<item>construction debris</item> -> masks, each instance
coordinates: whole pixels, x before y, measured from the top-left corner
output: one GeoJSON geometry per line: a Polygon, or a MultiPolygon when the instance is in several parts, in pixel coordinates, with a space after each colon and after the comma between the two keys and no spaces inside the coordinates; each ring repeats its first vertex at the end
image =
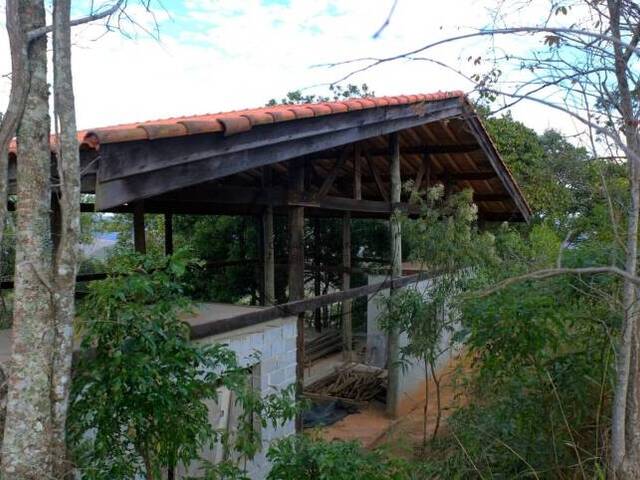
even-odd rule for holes
{"type": "Polygon", "coordinates": [[[350,363],[341,367],[333,374],[319,380],[306,388],[305,392],[312,394],[336,398],[354,400],[360,402],[367,402],[377,398],[384,398],[387,386],[387,370],[357,363],[350,363]]]}

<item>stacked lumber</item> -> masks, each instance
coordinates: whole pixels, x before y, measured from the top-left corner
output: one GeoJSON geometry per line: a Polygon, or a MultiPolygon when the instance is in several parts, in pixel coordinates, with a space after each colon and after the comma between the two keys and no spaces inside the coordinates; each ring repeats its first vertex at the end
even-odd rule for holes
{"type": "Polygon", "coordinates": [[[355,363],[350,363],[339,369],[333,374],[314,383],[304,390],[313,395],[318,395],[340,399],[347,399],[359,402],[367,402],[384,395],[387,387],[387,371],[383,369],[355,363]]]}
{"type": "Polygon", "coordinates": [[[340,351],[342,348],[342,336],[340,330],[328,330],[317,337],[305,343],[305,363],[308,364],[323,357],[332,353],[340,351]]]}

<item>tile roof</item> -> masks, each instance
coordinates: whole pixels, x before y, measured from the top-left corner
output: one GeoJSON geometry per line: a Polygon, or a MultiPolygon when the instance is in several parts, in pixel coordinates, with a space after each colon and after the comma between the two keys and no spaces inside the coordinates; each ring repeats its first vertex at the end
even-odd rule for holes
{"type": "MultiPolygon", "coordinates": [[[[465,94],[461,91],[438,92],[425,94],[346,99],[342,101],[289,105],[279,105],[212,114],[185,116],[118,125],[84,130],[78,132],[78,140],[84,148],[96,149],[101,144],[184,136],[195,134],[223,132],[227,136],[245,132],[257,125],[283,122],[296,119],[321,116],[391,105],[414,104],[444,100],[457,97],[464,98],[465,94]]],[[[16,146],[14,139],[9,150],[15,154],[16,146]]]]}

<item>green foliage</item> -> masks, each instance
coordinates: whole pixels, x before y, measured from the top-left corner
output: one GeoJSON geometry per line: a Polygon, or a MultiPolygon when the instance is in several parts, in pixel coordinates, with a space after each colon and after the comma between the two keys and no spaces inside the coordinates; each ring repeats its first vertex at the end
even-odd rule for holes
{"type": "Polygon", "coordinates": [[[320,102],[338,101],[353,98],[365,98],[375,96],[375,92],[371,91],[366,83],[358,85],[348,83],[346,86],[338,85],[329,85],[329,95],[304,94],[301,90],[289,91],[285,97],[278,101],[274,98],[268,101],[266,106],[272,106],[280,104],[287,105],[320,102]]]}
{"type": "Polygon", "coordinates": [[[407,462],[387,456],[382,451],[376,450],[371,451],[365,450],[356,442],[314,440],[304,436],[292,436],[272,444],[267,455],[272,464],[272,468],[267,478],[269,480],[400,480],[412,478],[410,466],[407,462]]]}
{"type": "MultiPolygon", "coordinates": [[[[613,354],[610,340],[620,322],[619,315],[606,299],[617,293],[617,280],[607,277],[583,279],[566,276],[560,276],[546,280],[516,283],[491,295],[472,296],[463,303],[462,310],[467,337],[466,345],[475,363],[466,392],[471,399],[469,405],[456,411],[449,421],[452,436],[443,442],[442,448],[460,447],[439,466],[447,476],[465,478],[481,477],[512,478],[535,476],[542,478],[592,478],[603,468],[613,373],[613,354]]],[[[537,224],[526,237],[506,227],[497,233],[496,244],[499,261],[479,272],[475,280],[478,287],[531,270],[551,267],[555,264],[562,241],[553,228],[537,224]]],[[[568,266],[582,266],[593,260],[593,238],[575,242],[563,260],[568,266]]]]}
{"type": "MultiPolygon", "coordinates": [[[[69,439],[76,463],[85,479],[127,479],[142,475],[152,478],[161,478],[161,471],[198,459],[201,448],[219,443],[245,457],[252,457],[260,447],[260,425],[277,424],[291,418],[295,411],[289,390],[263,398],[251,388],[247,369],[240,366],[234,353],[222,344],[194,343],[189,340],[189,327],[180,317],[189,313],[191,304],[185,293],[184,278],[188,270],[197,266],[187,251],[180,251],[171,257],[142,256],[133,254],[122,257],[106,280],[91,284],[88,296],[81,306],[79,331],[82,336],[82,354],[73,383],[70,416],[68,421],[69,439]],[[215,401],[222,386],[236,393],[241,412],[238,428],[233,437],[213,429],[209,422],[206,401],[215,401]]],[[[231,472],[233,464],[217,466],[231,472]]]]}

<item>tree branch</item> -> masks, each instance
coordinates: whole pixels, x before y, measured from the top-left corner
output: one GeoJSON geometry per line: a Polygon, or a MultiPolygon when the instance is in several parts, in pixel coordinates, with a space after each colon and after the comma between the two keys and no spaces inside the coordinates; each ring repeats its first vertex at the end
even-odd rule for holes
{"type": "Polygon", "coordinates": [[[630,274],[624,270],[614,266],[603,267],[564,268],[557,268],[543,269],[506,279],[498,283],[487,289],[468,295],[473,298],[480,298],[488,296],[514,284],[529,280],[538,280],[550,278],[563,275],[581,275],[612,274],[618,276],[640,287],[640,277],[630,274]]]}
{"type": "MultiPolygon", "coordinates": [[[[99,12],[92,13],[84,17],[78,18],[70,21],[70,27],[72,27],[88,23],[109,17],[115,13],[125,4],[125,0],[117,0],[117,2],[107,9],[99,12]]],[[[53,31],[53,25],[49,25],[32,30],[27,33],[27,41],[31,42],[36,39],[53,31]]]]}

